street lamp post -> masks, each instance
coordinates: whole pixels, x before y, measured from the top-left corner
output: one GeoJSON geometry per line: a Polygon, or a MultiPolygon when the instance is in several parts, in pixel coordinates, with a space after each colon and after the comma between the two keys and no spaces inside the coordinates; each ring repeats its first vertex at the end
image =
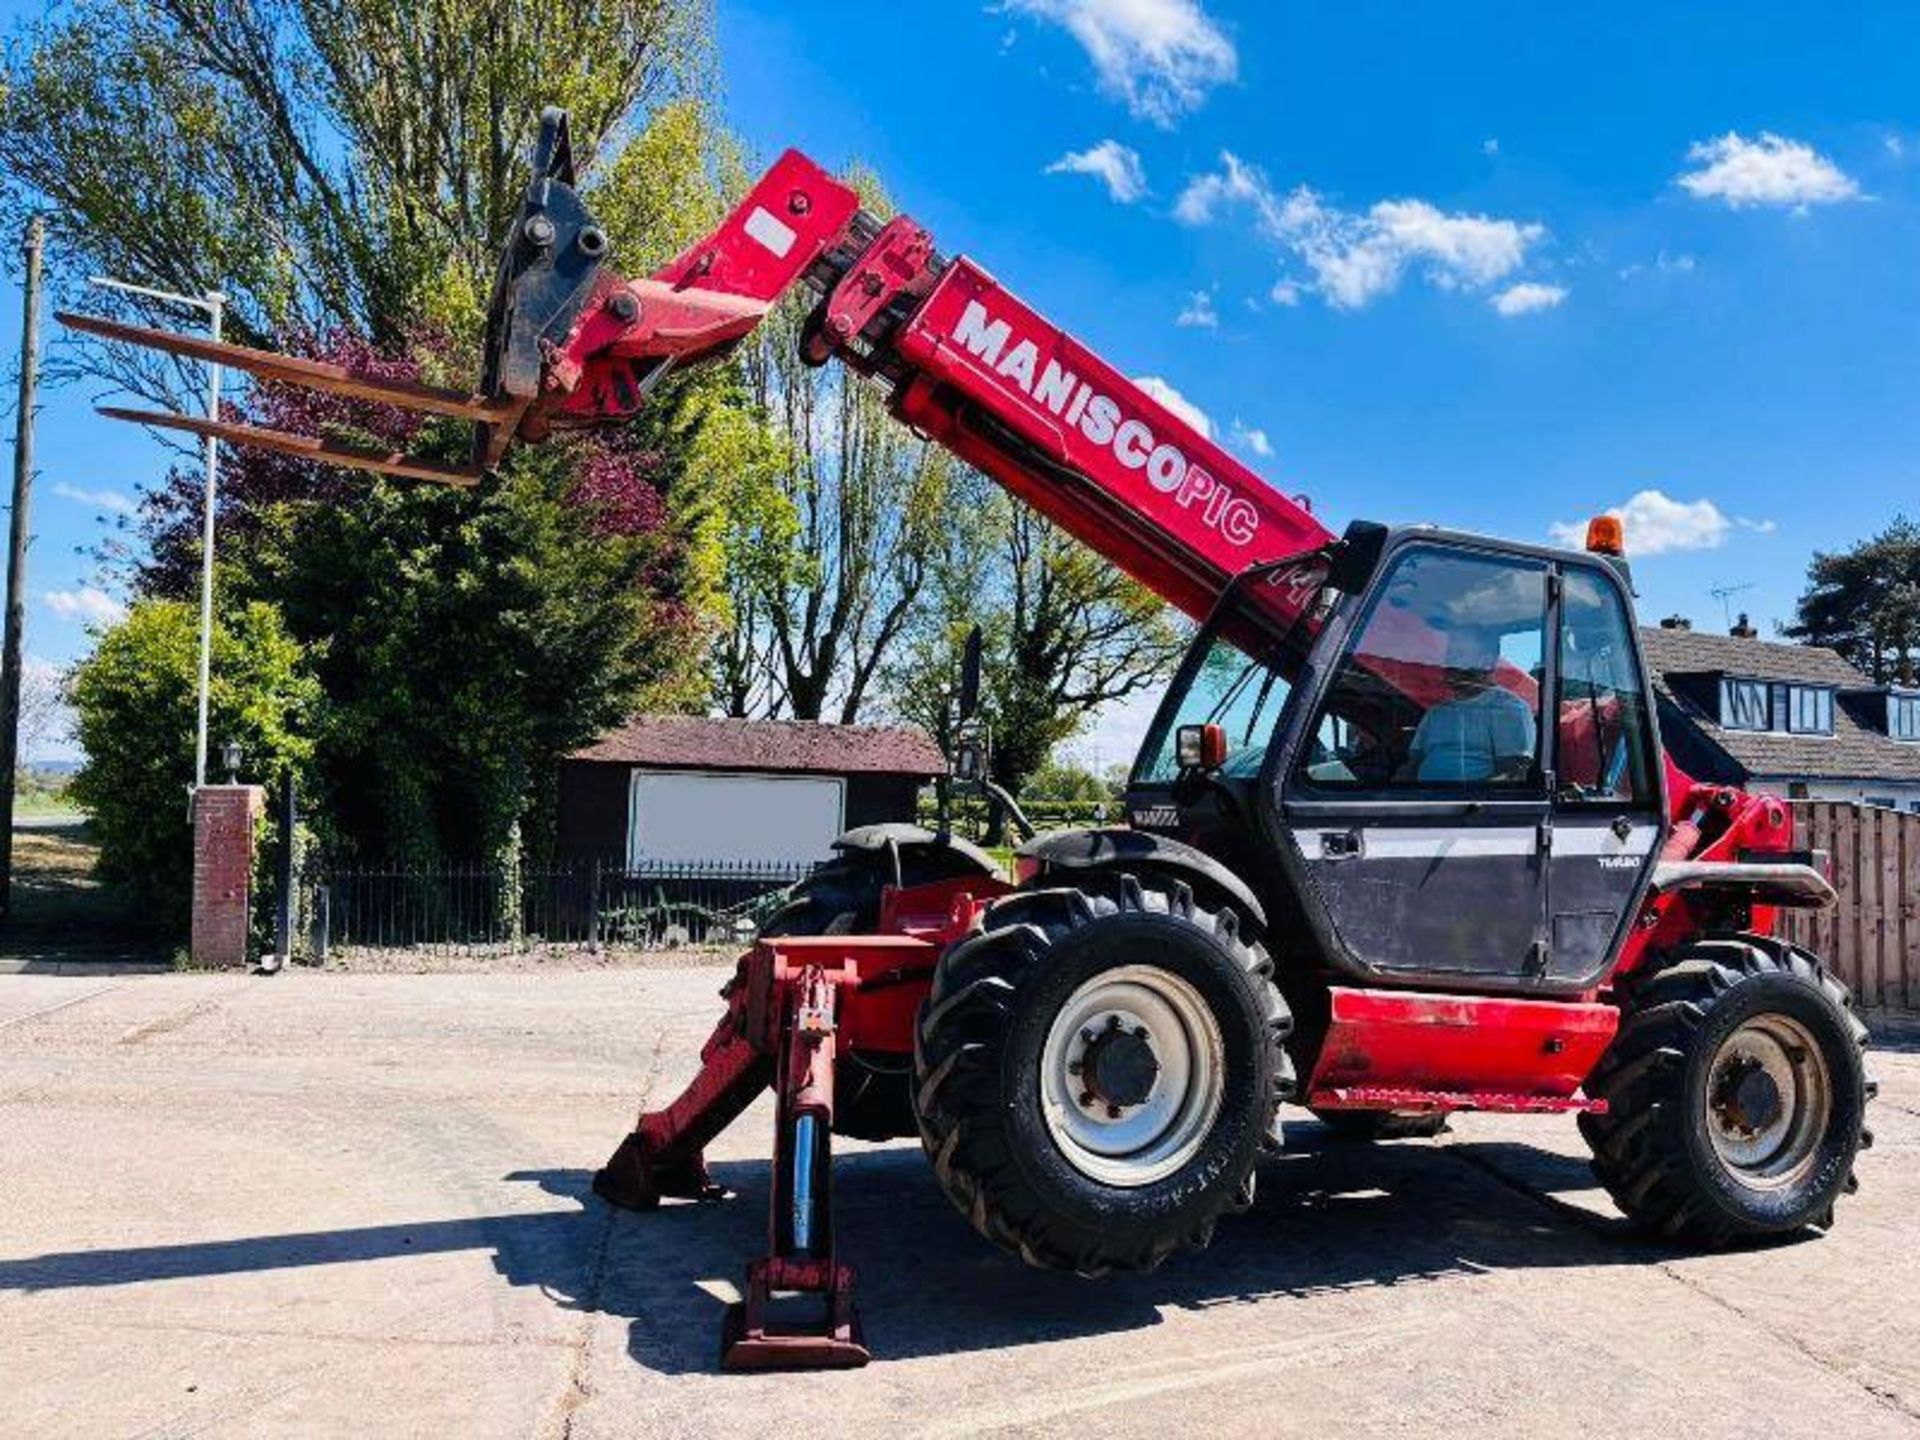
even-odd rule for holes
{"type": "MultiPolygon", "coordinates": [[[[205,439],[205,470],[202,531],[203,541],[194,790],[205,786],[207,766],[214,571],[214,532],[217,485],[218,439],[210,433],[205,439]]],[[[105,277],[92,277],[90,284],[200,309],[208,315],[211,340],[217,343],[222,339],[223,310],[227,297],[217,289],[199,297],[150,288],[105,277]]],[[[219,422],[222,366],[209,361],[206,412],[209,422],[219,422]]]]}

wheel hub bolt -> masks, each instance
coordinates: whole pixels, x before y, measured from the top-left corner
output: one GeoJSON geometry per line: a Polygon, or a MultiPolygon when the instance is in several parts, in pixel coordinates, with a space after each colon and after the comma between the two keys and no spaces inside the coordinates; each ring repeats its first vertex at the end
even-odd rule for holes
{"type": "Polygon", "coordinates": [[[1121,1107],[1116,1104],[1109,1104],[1107,1107],[1107,1114],[1110,1119],[1120,1119],[1122,1112],[1121,1107]]]}
{"type": "Polygon", "coordinates": [[[1083,1091],[1079,1097],[1079,1103],[1084,1107],[1091,1108],[1096,1102],[1095,1097],[1091,1091],[1083,1091]]]}

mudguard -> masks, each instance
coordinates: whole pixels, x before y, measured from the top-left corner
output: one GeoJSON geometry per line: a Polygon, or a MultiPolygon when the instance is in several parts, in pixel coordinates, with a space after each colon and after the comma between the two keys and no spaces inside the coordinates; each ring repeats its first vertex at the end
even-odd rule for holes
{"type": "Polygon", "coordinates": [[[1264,929],[1268,921],[1263,906],[1243,880],[1215,858],[1177,840],[1123,827],[1101,827],[1047,832],[1025,843],[1016,852],[1020,858],[1038,862],[1042,873],[1055,870],[1067,872],[1145,867],[1162,873],[1194,879],[1226,896],[1264,929]]]}
{"type": "Polygon", "coordinates": [[[963,858],[982,874],[1000,876],[1000,868],[991,855],[972,842],[951,834],[944,836],[911,823],[887,822],[857,827],[844,833],[833,842],[832,849],[843,852],[879,852],[891,843],[903,849],[922,847],[941,849],[963,858]]]}

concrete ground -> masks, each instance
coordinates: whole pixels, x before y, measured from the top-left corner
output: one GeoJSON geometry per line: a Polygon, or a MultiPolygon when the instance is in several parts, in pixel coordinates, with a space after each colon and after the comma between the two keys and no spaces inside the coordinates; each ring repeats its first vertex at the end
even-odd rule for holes
{"type": "Polygon", "coordinates": [[[721,1306],[764,1233],[769,1119],[763,1104],[715,1147],[718,1173],[743,1193],[728,1205],[615,1216],[587,1193],[588,1177],[645,1097],[661,1099],[691,1072],[721,970],[498,975],[13,976],[0,984],[0,1431],[15,1435],[532,1435],[1257,1434],[1876,1436],[1920,1429],[1920,1053],[1882,1052],[1875,1148],[1831,1235],[1740,1253],[1690,1258],[1631,1241],[1590,1183],[1571,1120],[1465,1117],[1443,1141],[1336,1147],[1310,1119],[1292,1127],[1290,1153],[1265,1167],[1254,1213],[1222,1226],[1213,1249],[1147,1277],[1091,1282],[1030,1271],[979,1241],[937,1191],[915,1145],[847,1146],[839,1167],[840,1226],[878,1358],[864,1372],[780,1377],[715,1373],[721,1306]]]}

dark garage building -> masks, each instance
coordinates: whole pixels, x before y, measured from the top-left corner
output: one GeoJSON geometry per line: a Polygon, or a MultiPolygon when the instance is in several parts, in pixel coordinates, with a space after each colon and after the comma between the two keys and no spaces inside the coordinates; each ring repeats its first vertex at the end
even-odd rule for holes
{"type": "Polygon", "coordinates": [[[915,728],[669,716],[638,716],[562,762],[556,835],[559,858],[623,862],[629,869],[710,863],[788,865],[824,859],[835,836],[861,824],[914,820],[919,789],[946,769],[944,759],[928,735],[915,728]]]}

